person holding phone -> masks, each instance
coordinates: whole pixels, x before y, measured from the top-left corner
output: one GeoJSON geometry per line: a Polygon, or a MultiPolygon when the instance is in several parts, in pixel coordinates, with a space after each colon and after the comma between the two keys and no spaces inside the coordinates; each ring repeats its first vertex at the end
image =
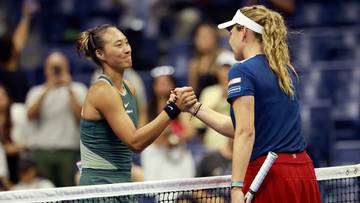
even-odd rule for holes
{"type": "Polygon", "coordinates": [[[27,108],[27,117],[31,122],[34,132],[30,141],[29,146],[34,156],[35,161],[38,167],[40,174],[54,182],[57,187],[74,185],[73,180],[75,169],[74,165],[79,156],[79,126],[81,107],[87,92],[86,86],[80,83],[72,81],[68,59],[61,52],[51,52],[45,61],[45,83],[31,88],[27,96],[26,104],[27,108]]]}

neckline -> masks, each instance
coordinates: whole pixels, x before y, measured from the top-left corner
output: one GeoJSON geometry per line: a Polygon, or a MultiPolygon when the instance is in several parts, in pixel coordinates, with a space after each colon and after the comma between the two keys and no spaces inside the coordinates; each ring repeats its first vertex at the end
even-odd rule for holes
{"type": "Polygon", "coordinates": [[[256,54],[241,61],[239,62],[242,63],[243,63],[256,57],[262,55],[264,55],[264,53],[258,53],[260,54],[256,54]]]}
{"type": "Polygon", "coordinates": [[[125,82],[123,80],[122,84],[122,87],[121,87],[123,91],[122,93],[121,90],[120,90],[115,86],[113,81],[112,81],[110,77],[103,73],[97,78],[100,78],[102,76],[108,80],[112,87],[114,87],[118,93],[122,96],[126,96],[127,92],[127,90],[125,86],[125,82]]]}

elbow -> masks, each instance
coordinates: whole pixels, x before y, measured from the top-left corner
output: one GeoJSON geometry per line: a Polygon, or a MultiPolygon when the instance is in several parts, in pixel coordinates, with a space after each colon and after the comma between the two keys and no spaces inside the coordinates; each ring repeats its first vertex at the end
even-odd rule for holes
{"type": "Polygon", "coordinates": [[[134,153],[139,153],[143,151],[143,150],[147,147],[138,142],[133,142],[135,143],[129,143],[129,145],[128,145],[131,151],[136,152],[134,153]]]}
{"type": "Polygon", "coordinates": [[[29,111],[28,110],[27,115],[28,120],[32,120],[37,116],[33,115],[35,114],[33,113],[29,111]]]}
{"type": "Polygon", "coordinates": [[[255,136],[255,131],[254,127],[246,127],[242,128],[236,129],[235,136],[239,136],[244,137],[242,136],[249,138],[254,138],[255,136]]]}
{"type": "Polygon", "coordinates": [[[131,150],[136,153],[141,153],[145,148],[146,147],[137,146],[133,146],[132,145],[131,150]]]}

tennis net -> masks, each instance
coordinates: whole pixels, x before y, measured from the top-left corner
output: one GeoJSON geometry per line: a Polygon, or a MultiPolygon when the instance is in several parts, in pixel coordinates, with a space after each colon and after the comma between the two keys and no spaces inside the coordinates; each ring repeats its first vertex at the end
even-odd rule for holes
{"type": "MultiPolygon", "coordinates": [[[[213,177],[186,179],[146,182],[113,184],[107,185],[88,186],[70,187],[46,189],[0,192],[0,202],[12,203],[13,202],[103,202],[128,202],[151,203],[155,202],[194,203],[222,202],[225,203],[230,202],[230,176],[217,176],[213,177]]],[[[360,164],[352,165],[335,167],[321,168],[316,169],[316,174],[319,184],[323,202],[328,203],[336,203],[341,202],[351,203],[360,202],[360,164]]]]}

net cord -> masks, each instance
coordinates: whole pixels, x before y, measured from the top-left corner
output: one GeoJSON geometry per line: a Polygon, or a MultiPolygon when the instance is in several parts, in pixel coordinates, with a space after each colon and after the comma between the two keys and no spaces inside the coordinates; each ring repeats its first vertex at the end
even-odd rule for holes
{"type": "MultiPolygon", "coordinates": [[[[220,176],[200,178],[180,179],[161,181],[154,181],[130,183],[123,183],[103,185],[54,188],[44,189],[0,192],[0,203],[36,202],[47,201],[47,202],[54,201],[62,201],[78,199],[83,199],[118,196],[131,195],[145,194],[160,193],[176,191],[176,192],[183,191],[217,188],[230,188],[231,176],[227,176],[220,176]]],[[[346,178],[360,177],[360,164],[354,165],[323,168],[314,169],[318,180],[319,181],[346,178]]]]}

